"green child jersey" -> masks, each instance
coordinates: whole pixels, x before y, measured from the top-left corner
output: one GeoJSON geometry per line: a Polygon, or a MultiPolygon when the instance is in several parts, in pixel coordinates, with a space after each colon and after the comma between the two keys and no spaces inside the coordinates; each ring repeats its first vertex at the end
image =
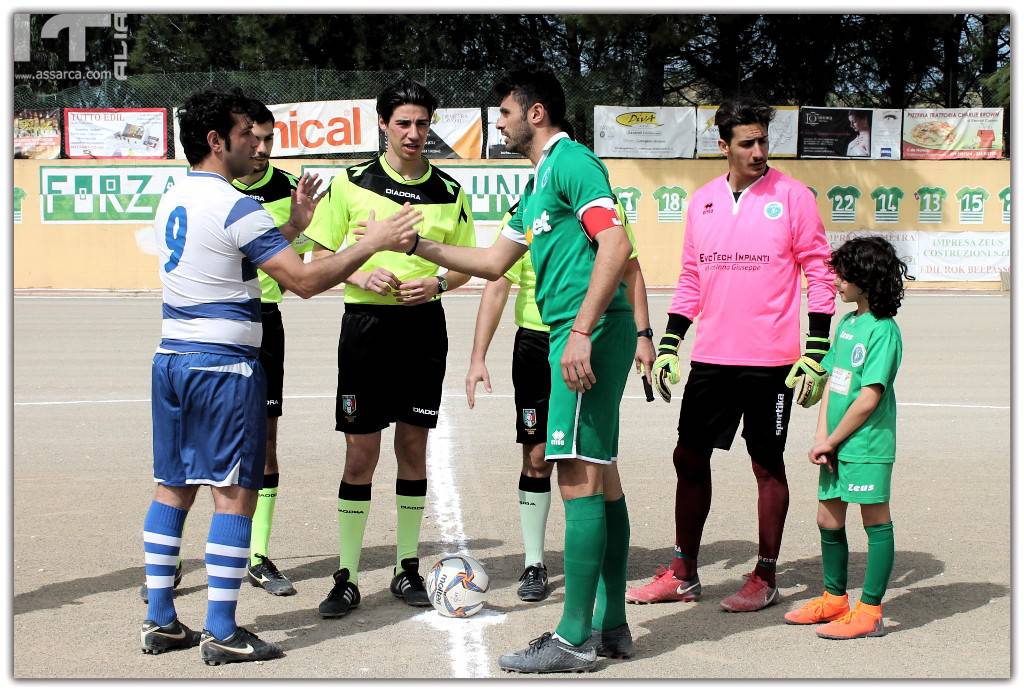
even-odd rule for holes
{"type": "MultiPolygon", "coordinates": [[[[520,199],[517,210],[502,234],[518,242],[524,242],[530,246],[530,258],[537,275],[536,300],[543,323],[555,328],[571,323],[583,302],[589,285],[598,245],[587,236],[578,217],[591,203],[605,199],[614,201],[606,167],[591,150],[561,133],[550,140],[532,180],[527,185],[520,199]]],[[[620,281],[605,313],[631,312],[632,308],[626,296],[625,284],[620,281]]]]}
{"type": "MultiPolygon", "coordinates": [[[[455,179],[428,163],[426,172],[416,180],[405,180],[387,162],[383,154],[371,160],[351,166],[334,178],[329,188],[327,197],[318,206],[305,235],[318,244],[333,251],[358,241],[355,231],[357,222],[366,220],[372,210],[378,220],[391,216],[407,201],[424,216],[419,229],[421,236],[440,243],[470,247],[477,245],[471,210],[463,190],[455,179]]],[[[385,251],[374,254],[358,271],[367,272],[380,268],[388,270],[403,282],[437,275],[438,265],[421,258],[400,252],[385,251]]],[[[393,292],[383,296],[351,284],[345,284],[345,302],[356,304],[400,305],[393,292]]]]}
{"type": "Polygon", "coordinates": [[[821,364],[830,373],[827,418],[827,428],[831,434],[865,385],[881,384],[884,390],[877,407],[863,424],[839,446],[837,453],[840,460],[857,463],[892,463],[895,457],[897,408],[893,384],[902,358],[902,341],[900,329],[892,318],[876,318],[870,311],[861,315],[851,312],[844,316],[838,324],[833,344],[821,364]]]}
{"type": "MultiPolygon", "coordinates": [[[[504,274],[505,278],[519,287],[515,305],[515,321],[517,326],[537,331],[548,332],[550,328],[542,322],[535,295],[536,281],[536,275],[530,257],[530,253],[526,253],[504,274]]],[[[637,243],[631,225],[626,219],[626,214],[620,202],[616,202],[616,209],[623,224],[633,249],[629,259],[635,259],[638,255],[637,243]]],[[[499,233],[509,222],[516,212],[517,204],[514,204],[503,218],[499,227],[499,233]]]]}
{"type": "MultiPolygon", "coordinates": [[[[257,181],[248,186],[236,178],[232,184],[240,191],[258,202],[271,214],[276,226],[280,227],[288,221],[291,208],[291,193],[297,186],[297,178],[291,174],[276,168],[269,164],[266,173],[257,181]]],[[[261,303],[280,303],[282,299],[282,292],[279,284],[259,268],[257,273],[261,289],[261,303]]],[[[313,243],[301,232],[292,243],[293,249],[300,255],[312,249],[313,243]]]]}

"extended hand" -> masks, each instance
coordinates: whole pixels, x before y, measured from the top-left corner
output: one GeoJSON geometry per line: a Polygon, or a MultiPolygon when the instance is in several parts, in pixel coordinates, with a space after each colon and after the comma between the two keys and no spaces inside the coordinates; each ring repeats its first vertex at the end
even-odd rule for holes
{"type": "Polygon", "coordinates": [[[422,221],[422,213],[412,208],[409,203],[405,203],[401,209],[391,216],[379,221],[375,220],[375,212],[371,209],[367,219],[356,222],[354,232],[361,242],[371,242],[377,250],[407,251],[411,248],[415,240],[417,233],[415,226],[422,221]]]}
{"type": "Polygon", "coordinates": [[[291,191],[291,204],[289,222],[301,232],[307,228],[313,217],[314,212],[321,199],[326,195],[326,191],[318,194],[322,181],[317,174],[306,173],[299,178],[297,188],[291,191]]]}

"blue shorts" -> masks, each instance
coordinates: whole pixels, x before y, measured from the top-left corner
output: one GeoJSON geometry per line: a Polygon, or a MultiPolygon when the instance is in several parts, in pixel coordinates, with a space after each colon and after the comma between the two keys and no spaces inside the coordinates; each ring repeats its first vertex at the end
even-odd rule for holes
{"type": "Polygon", "coordinates": [[[222,487],[236,485],[257,490],[262,487],[266,452],[266,378],[258,359],[202,353],[178,354],[156,353],[152,368],[152,402],[154,469],[154,481],[167,486],[208,485],[222,487]]]}

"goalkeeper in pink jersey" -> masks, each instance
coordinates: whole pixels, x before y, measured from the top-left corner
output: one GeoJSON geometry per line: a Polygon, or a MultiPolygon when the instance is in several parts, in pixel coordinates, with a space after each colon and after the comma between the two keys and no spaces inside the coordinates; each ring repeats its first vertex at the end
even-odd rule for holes
{"type": "Polygon", "coordinates": [[[835,279],[827,264],[831,252],[814,197],[806,185],[768,166],[768,128],[775,111],[765,104],[749,101],[725,102],[714,115],[720,134],[719,146],[729,165],[729,171],[695,191],[688,206],[681,272],[654,367],[655,385],[663,399],[671,401],[670,387],[681,380],[678,348],[689,326],[700,318],[691,354],[691,368],[684,388],[673,461],[677,475],[675,506],[676,550],[669,570],[660,567],[651,583],[627,591],[628,602],[698,601],[702,592],[697,567],[702,531],[710,508],[712,489],[710,462],[713,448],[729,450],[742,418],[744,438],[758,488],[757,508],[759,528],[757,564],[739,591],[720,602],[723,609],[734,612],[756,611],[779,601],[775,574],[789,498],[783,455],[794,392],[798,403],[808,408],[820,400],[826,374],[819,363],[829,349],[830,320],[835,310],[835,279]],[[801,269],[807,280],[809,331],[803,356],[800,347],[801,269]]]}

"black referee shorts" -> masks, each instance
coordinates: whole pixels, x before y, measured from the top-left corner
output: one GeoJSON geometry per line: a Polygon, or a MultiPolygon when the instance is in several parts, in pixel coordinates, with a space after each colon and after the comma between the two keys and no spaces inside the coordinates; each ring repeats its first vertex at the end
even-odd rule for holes
{"type": "Polygon", "coordinates": [[[436,428],[441,398],[448,346],[444,311],[439,300],[411,307],[358,304],[346,304],[338,346],[338,386],[336,400],[336,430],[356,434],[366,434],[385,429],[396,421],[427,428],[436,428]]]}
{"type": "Polygon", "coordinates": [[[549,333],[520,327],[515,334],[512,367],[512,376],[515,393],[517,444],[545,443],[546,439],[548,404],[551,385],[551,369],[548,361],[549,347],[549,333]]]}
{"type": "Polygon", "coordinates": [[[267,387],[266,394],[266,414],[268,418],[282,417],[283,384],[285,349],[285,335],[281,313],[276,303],[261,303],[263,335],[259,355],[259,360],[266,374],[267,387]]]}
{"type": "Polygon", "coordinates": [[[793,390],[784,384],[791,365],[770,367],[723,365],[692,362],[683,394],[678,427],[679,443],[691,448],[700,449],[718,448],[726,451],[730,448],[741,418],[744,424],[742,433],[748,448],[780,453],[784,452],[793,398],[793,390]]]}

